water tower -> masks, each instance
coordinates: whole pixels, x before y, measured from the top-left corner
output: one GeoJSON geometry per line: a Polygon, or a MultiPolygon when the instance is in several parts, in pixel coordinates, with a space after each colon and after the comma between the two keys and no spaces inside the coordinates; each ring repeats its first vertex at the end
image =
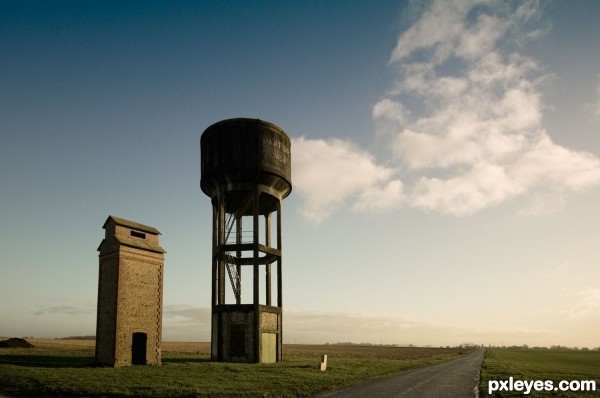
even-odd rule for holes
{"type": "Polygon", "coordinates": [[[282,129],[272,123],[255,119],[237,118],[220,121],[208,127],[201,136],[201,190],[211,198],[213,211],[212,240],[212,317],[211,358],[216,361],[260,363],[280,362],[282,357],[282,226],[281,201],[291,193],[291,170],[290,139],[282,129]]]}

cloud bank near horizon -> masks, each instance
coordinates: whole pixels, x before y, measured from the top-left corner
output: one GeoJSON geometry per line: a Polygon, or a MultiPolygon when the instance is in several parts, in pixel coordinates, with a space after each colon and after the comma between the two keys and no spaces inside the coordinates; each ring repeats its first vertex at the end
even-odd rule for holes
{"type": "Polygon", "coordinates": [[[519,2],[512,5],[502,1],[435,1],[425,10],[417,10],[415,22],[401,34],[390,58],[390,67],[396,72],[396,80],[391,88],[372,108],[372,117],[376,126],[375,136],[390,150],[384,167],[372,154],[345,140],[334,139],[310,140],[303,137],[294,139],[294,183],[302,202],[300,213],[309,220],[318,224],[342,206],[357,212],[375,212],[388,211],[404,206],[458,216],[471,214],[520,196],[559,198],[544,206],[534,199],[526,212],[539,213],[553,211],[565,193],[580,191],[600,183],[600,160],[593,154],[569,149],[555,143],[542,125],[542,116],[546,106],[539,86],[551,77],[543,74],[535,60],[523,54],[523,46],[529,41],[539,39],[547,29],[540,21],[540,4],[536,1],[519,2]]]}
{"type": "MultiPolygon", "coordinates": [[[[284,340],[286,344],[316,344],[349,342],[356,343],[387,344],[427,346],[456,345],[467,343],[501,345],[539,345],[543,346],[558,345],[582,345],[580,338],[564,342],[564,336],[547,328],[524,325],[517,327],[503,327],[489,320],[477,318],[470,324],[457,324],[433,321],[405,314],[352,312],[323,312],[287,309],[285,315],[284,340]]],[[[164,308],[163,333],[164,341],[210,341],[210,308],[187,305],[171,305],[164,308]]],[[[588,305],[591,296],[597,296],[597,292],[576,296],[578,305],[588,305]]],[[[587,312],[578,314],[581,321],[586,321],[594,316],[587,312]]],[[[565,311],[562,315],[568,318],[574,314],[565,311]]],[[[565,309],[573,308],[565,305],[565,309]]]]}

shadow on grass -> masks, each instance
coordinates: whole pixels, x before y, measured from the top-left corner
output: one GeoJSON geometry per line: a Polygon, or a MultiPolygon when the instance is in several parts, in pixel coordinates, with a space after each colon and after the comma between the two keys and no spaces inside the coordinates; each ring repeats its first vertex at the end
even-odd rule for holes
{"type": "Polygon", "coordinates": [[[9,355],[0,355],[0,365],[10,365],[28,367],[55,368],[70,368],[91,367],[95,367],[94,359],[90,357],[76,357],[62,356],[40,355],[9,355]]]}
{"type": "MultiPolygon", "coordinates": [[[[7,355],[0,355],[0,365],[9,365],[27,367],[52,368],[71,368],[94,367],[104,367],[96,363],[94,357],[78,356],[52,355],[26,354],[9,354],[7,355]]],[[[169,357],[161,359],[163,364],[206,363],[211,362],[210,358],[184,357],[169,357]]]]}
{"type": "Polygon", "coordinates": [[[207,363],[211,362],[211,358],[201,358],[189,357],[191,358],[183,357],[166,357],[168,358],[163,357],[161,360],[162,364],[166,364],[171,363],[175,364],[178,363],[207,363]]]}

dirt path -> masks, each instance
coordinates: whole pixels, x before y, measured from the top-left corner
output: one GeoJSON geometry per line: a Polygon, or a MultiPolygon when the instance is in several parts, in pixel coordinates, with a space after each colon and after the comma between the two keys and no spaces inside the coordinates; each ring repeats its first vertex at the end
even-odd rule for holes
{"type": "Polygon", "coordinates": [[[436,397],[455,398],[478,397],[478,389],[479,375],[484,358],[485,350],[479,349],[465,357],[435,365],[404,372],[396,375],[360,383],[352,386],[326,392],[315,396],[320,398],[331,397],[406,397],[425,398],[436,397]]]}

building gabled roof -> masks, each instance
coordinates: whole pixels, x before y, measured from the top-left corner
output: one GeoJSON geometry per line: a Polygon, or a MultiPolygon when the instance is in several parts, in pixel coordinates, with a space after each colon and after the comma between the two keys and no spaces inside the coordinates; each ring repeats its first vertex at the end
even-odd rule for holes
{"type": "Polygon", "coordinates": [[[103,226],[104,230],[106,227],[106,225],[111,218],[115,223],[117,225],[123,226],[157,235],[161,234],[156,228],[125,219],[111,215],[110,214],[103,226]]]}
{"type": "MultiPolygon", "coordinates": [[[[123,237],[115,236],[115,239],[120,245],[127,246],[139,249],[151,251],[157,253],[166,253],[166,251],[159,245],[152,244],[145,241],[134,239],[128,239],[123,237]]],[[[102,247],[108,242],[104,238],[96,251],[102,251],[102,247]]],[[[113,244],[113,248],[117,248],[113,244]]]]}

